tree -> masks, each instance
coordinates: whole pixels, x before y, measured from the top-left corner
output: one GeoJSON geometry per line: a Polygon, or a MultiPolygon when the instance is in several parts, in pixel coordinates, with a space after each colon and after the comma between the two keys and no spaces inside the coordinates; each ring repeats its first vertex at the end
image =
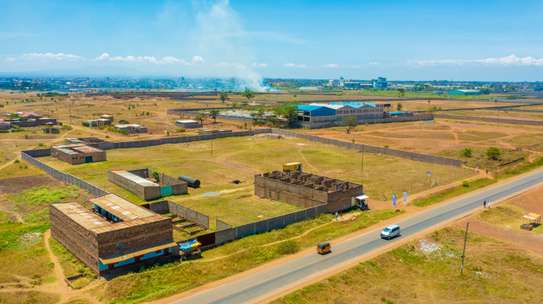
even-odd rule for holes
{"type": "Polygon", "coordinates": [[[499,148],[495,147],[489,147],[486,152],[488,159],[493,160],[499,160],[501,155],[501,152],[499,148]]]}
{"type": "Polygon", "coordinates": [[[398,91],[399,97],[404,97],[405,95],[405,89],[403,88],[399,88],[398,91]]]}
{"type": "Polygon", "coordinates": [[[293,128],[298,126],[297,113],[297,108],[295,104],[282,104],[278,106],[276,106],[273,110],[273,111],[276,115],[284,118],[287,119],[288,128],[289,127],[293,128]]]}
{"type": "Polygon", "coordinates": [[[216,120],[219,113],[220,113],[219,110],[215,109],[214,109],[210,111],[210,115],[211,117],[214,121],[215,124],[216,122],[216,120]]]}
{"type": "Polygon", "coordinates": [[[152,175],[156,182],[160,182],[160,173],[156,171],[154,171],[153,170],[152,175]]]}
{"type": "Polygon", "coordinates": [[[198,113],[195,118],[197,121],[198,119],[203,126],[204,121],[206,117],[207,116],[203,113],[198,113]]]}
{"type": "Polygon", "coordinates": [[[255,95],[249,88],[245,88],[244,92],[242,94],[246,99],[247,97],[248,102],[251,102],[252,98],[256,97],[255,96],[255,95]]]}
{"type": "Polygon", "coordinates": [[[220,91],[219,97],[222,103],[225,103],[226,100],[228,100],[228,93],[224,91],[222,91],[221,93],[220,91]]]}
{"type": "Polygon", "coordinates": [[[346,116],[344,117],[343,118],[343,123],[347,126],[346,133],[349,134],[350,134],[351,130],[358,125],[358,121],[356,116],[346,116]]]}
{"type": "Polygon", "coordinates": [[[397,106],[397,111],[401,111],[403,107],[404,106],[400,103],[398,103],[397,106]]]}
{"type": "Polygon", "coordinates": [[[472,149],[470,148],[464,148],[462,152],[462,154],[463,156],[468,158],[472,157],[472,149]]]}

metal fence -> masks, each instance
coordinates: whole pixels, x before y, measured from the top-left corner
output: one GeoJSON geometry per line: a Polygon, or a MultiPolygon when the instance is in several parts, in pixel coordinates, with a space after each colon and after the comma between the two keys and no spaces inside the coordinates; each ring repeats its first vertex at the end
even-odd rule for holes
{"type": "Polygon", "coordinates": [[[102,196],[110,193],[81,179],[69,174],[65,173],[53,168],[37,159],[36,157],[46,156],[50,155],[50,150],[48,155],[45,148],[40,150],[22,151],[21,154],[22,159],[35,166],[43,170],[48,174],[54,178],[62,182],[69,184],[75,185],[87,191],[95,196],[102,196]]]}
{"type": "Polygon", "coordinates": [[[267,128],[259,129],[246,131],[222,132],[189,136],[166,137],[157,139],[129,141],[121,142],[102,142],[95,145],[98,147],[105,150],[114,149],[133,148],[153,146],[167,144],[172,144],[208,140],[221,138],[251,136],[266,133],[271,133],[271,129],[267,128]]]}
{"type": "Polygon", "coordinates": [[[209,230],[209,217],[204,214],[184,206],[182,206],[172,202],[168,202],[169,209],[170,213],[174,214],[185,219],[189,221],[197,224],[209,230]]]}
{"type": "Polygon", "coordinates": [[[280,229],[294,223],[313,218],[327,211],[326,205],[324,204],[287,214],[259,221],[239,226],[216,231],[215,234],[215,245],[220,245],[230,241],[252,235],[271,231],[276,229],[280,229]]]}
{"type": "Polygon", "coordinates": [[[461,167],[463,162],[460,160],[412,152],[393,149],[362,144],[351,143],[334,139],[299,133],[297,132],[273,128],[272,133],[278,134],[291,137],[295,137],[325,144],[333,145],[344,148],[357,150],[372,153],[379,153],[387,155],[429,163],[461,167]]]}
{"type": "Polygon", "coordinates": [[[488,117],[466,116],[456,115],[436,114],[435,116],[439,118],[448,119],[461,120],[474,121],[478,121],[494,123],[514,124],[517,125],[535,125],[539,126],[543,125],[543,120],[532,120],[516,119],[500,118],[488,117]]]}

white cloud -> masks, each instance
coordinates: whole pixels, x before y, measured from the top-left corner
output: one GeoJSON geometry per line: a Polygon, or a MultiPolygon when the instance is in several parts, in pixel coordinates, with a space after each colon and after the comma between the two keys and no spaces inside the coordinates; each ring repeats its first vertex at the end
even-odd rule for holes
{"type": "Polygon", "coordinates": [[[20,58],[24,60],[46,60],[67,61],[74,61],[83,60],[84,58],[80,56],[72,54],[62,53],[55,53],[48,52],[44,53],[29,53],[23,54],[20,58]]]}
{"type": "Polygon", "coordinates": [[[328,68],[339,68],[340,66],[339,64],[329,63],[331,64],[327,64],[323,65],[323,67],[328,68]]]}
{"type": "Polygon", "coordinates": [[[193,56],[191,61],[193,65],[194,64],[197,64],[204,63],[204,59],[200,56],[196,55],[197,56],[193,56]]]}
{"type": "Polygon", "coordinates": [[[306,68],[307,66],[306,64],[292,63],[286,63],[282,66],[289,68],[306,68]]]}
{"type": "Polygon", "coordinates": [[[259,63],[255,62],[251,64],[253,65],[252,66],[256,68],[264,68],[268,67],[268,64],[266,63],[259,63]]]}
{"type": "Polygon", "coordinates": [[[419,60],[414,62],[418,65],[424,66],[445,65],[466,65],[470,64],[491,65],[518,66],[543,66],[543,58],[537,58],[530,56],[522,57],[512,54],[507,56],[501,57],[493,57],[478,59],[449,59],[427,60],[419,60]]]}
{"type": "MultiPolygon", "coordinates": [[[[154,56],[135,56],[131,55],[123,56],[112,56],[106,52],[95,58],[96,61],[125,62],[134,63],[163,64],[173,64],[190,65],[191,63],[187,62],[186,60],[177,58],[173,56],[156,57],[154,56]]],[[[192,64],[198,63],[203,62],[203,58],[199,56],[194,56],[192,60],[192,64]]]]}

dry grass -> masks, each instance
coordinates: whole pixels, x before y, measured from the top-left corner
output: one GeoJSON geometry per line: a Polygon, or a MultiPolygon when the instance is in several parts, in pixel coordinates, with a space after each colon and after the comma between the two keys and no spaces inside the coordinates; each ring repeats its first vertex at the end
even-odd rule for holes
{"type": "Polygon", "coordinates": [[[314,135],[367,144],[404,150],[450,157],[466,161],[470,167],[494,168],[502,164],[521,157],[536,155],[543,150],[543,127],[533,126],[525,126],[521,127],[503,124],[497,125],[491,123],[437,119],[433,122],[416,122],[359,126],[354,129],[351,134],[347,134],[344,127],[309,130],[302,131],[314,135]],[[499,147],[502,151],[502,161],[487,161],[485,153],[489,147],[499,147]],[[467,147],[474,151],[472,158],[464,157],[461,152],[467,147]]]}
{"type": "Polygon", "coordinates": [[[470,234],[468,246],[465,273],[463,277],[459,273],[459,266],[462,244],[462,230],[448,228],[426,236],[425,241],[438,245],[439,249],[433,252],[422,250],[420,242],[413,242],[366,262],[323,281],[309,286],[285,296],[273,303],[460,303],[538,303],[543,301],[543,295],[540,291],[543,287],[543,259],[531,256],[510,246],[479,235],[470,234]]]}
{"type": "Polygon", "coordinates": [[[374,200],[387,200],[393,192],[400,193],[404,191],[415,193],[437,185],[446,184],[473,175],[472,171],[460,168],[423,163],[389,156],[365,153],[363,161],[363,177],[361,173],[362,167],[362,158],[359,152],[297,139],[272,139],[264,137],[245,137],[243,138],[227,138],[218,140],[132,149],[112,150],[108,151],[108,162],[103,162],[73,166],[51,158],[44,159],[47,163],[136,202],[142,202],[132,194],[107,181],[106,171],[114,169],[132,169],[146,167],[161,171],[173,176],[187,175],[200,179],[203,187],[197,190],[191,189],[189,196],[172,196],[171,199],[182,204],[187,203],[196,209],[200,208],[212,216],[230,216],[233,222],[240,222],[240,218],[234,218],[236,213],[253,220],[259,215],[268,216],[289,210],[280,207],[274,202],[258,199],[252,196],[254,174],[274,170],[280,170],[283,163],[291,161],[302,161],[305,171],[364,184],[365,190],[374,200]],[[228,207],[228,215],[219,208],[214,208],[223,205],[228,207]],[[230,182],[237,179],[243,182],[239,186],[230,182]],[[426,175],[426,171],[432,171],[432,181],[426,175]],[[251,213],[250,208],[255,208],[251,213]]]}

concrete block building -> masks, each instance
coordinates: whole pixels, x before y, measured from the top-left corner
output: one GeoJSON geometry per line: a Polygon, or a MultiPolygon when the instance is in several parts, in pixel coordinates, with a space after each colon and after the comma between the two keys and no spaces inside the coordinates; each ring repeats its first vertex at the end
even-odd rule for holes
{"type": "Polygon", "coordinates": [[[140,265],[175,259],[180,255],[177,245],[173,240],[172,227],[170,219],[138,206],[112,194],[90,200],[92,202],[92,211],[76,203],[70,203],[54,204],[50,206],[51,233],[53,237],[61,243],[78,258],[98,274],[103,275],[111,274],[118,270],[140,265]]]}
{"type": "Polygon", "coordinates": [[[0,130],[9,130],[11,127],[11,123],[7,121],[5,121],[2,119],[0,119],[0,130]]]}
{"type": "Polygon", "coordinates": [[[106,159],[106,152],[103,150],[83,144],[68,144],[66,145],[62,145],[54,146],[51,150],[52,156],[58,159],[69,163],[73,165],[78,164],[94,162],[105,161],[106,159]]]}
{"type": "Polygon", "coordinates": [[[363,194],[363,189],[362,185],[349,182],[303,172],[292,171],[292,172],[275,171],[256,175],[254,181],[255,193],[258,197],[281,201],[304,208],[325,204],[328,212],[333,212],[345,210],[354,206],[353,198],[363,194]]]}
{"type": "Polygon", "coordinates": [[[380,104],[365,102],[331,102],[329,103],[314,103],[306,105],[298,105],[298,120],[301,125],[305,127],[316,128],[343,124],[344,117],[350,116],[354,116],[360,124],[365,121],[383,119],[385,116],[385,104],[380,104]]]}
{"type": "Polygon", "coordinates": [[[100,119],[96,119],[86,120],[82,122],[82,125],[88,127],[100,127],[104,126],[111,125],[112,121],[108,119],[102,118],[98,118],[100,119]]]}
{"type": "Polygon", "coordinates": [[[187,187],[187,183],[169,176],[162,173],[158,174],[159,180],[157,181],[150,180],[151,173],[149,169],[137,169],[139,170],[124,171],[124,170],[108,172],[108,180],[113,183],[135,194],[139,197],[145,200],[152,200],[171,195],[185,194],[188,192],[187,187]]]}
{"type": "Polygon", "coordinates": [[[148,131],[149,130],[145,127],[138,124],[116,124],[115,127],[116,130],[120,132],[124,132],[128,134],[132,134],[147,133],[148,131]]]}
{"type": "Polygon", "coordinates": [[[186,119],[187,120],[176,120],[175,124],[180,127],[189,129],[190,128],[201,128],[202,126],[202,125],[199,121],[186,119]]]}

